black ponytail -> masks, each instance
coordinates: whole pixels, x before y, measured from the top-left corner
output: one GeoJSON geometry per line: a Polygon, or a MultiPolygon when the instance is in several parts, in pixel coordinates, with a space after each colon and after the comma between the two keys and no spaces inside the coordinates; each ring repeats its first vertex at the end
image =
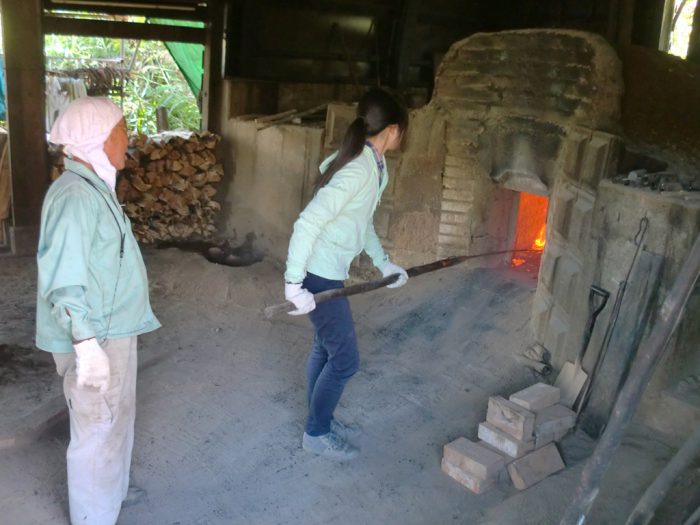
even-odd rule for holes
{"type": "Polygon", "coordinates": [[[330,163],[325,171],[320,174],[315,185],[316,192],[329,182],[335,173],[355,158],[362,152],[367,138],[378,134],[388,126],[394,124],[398,125],[401,132],[405,131],[408,121],[407,111],[401,103],[388,92],[380,88],[371,88],[359,101],[357,112],[357,117],[349,126],[343,138],[337,155],[330,163]]]}

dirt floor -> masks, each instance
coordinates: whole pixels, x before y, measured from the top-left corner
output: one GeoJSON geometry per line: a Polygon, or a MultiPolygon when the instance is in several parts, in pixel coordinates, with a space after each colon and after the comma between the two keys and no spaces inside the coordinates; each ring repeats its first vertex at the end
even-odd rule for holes
{"type": "MultiPolygon", "coordinates": [[[[132,482],[148,491],[145,501],[122,510],[120,524],[439,524],[450,523],[506,525],[555,524],[571,498],[584,461],[594,445],[582,432],[566,437],[560,447],[568,469],[521,493],[506,479],[485,495],[475,496],[440,472],[442,445],[462,435],[474,439],[478,423],[484,419],[489,395],[507,395],[539,380],[512,357],[530,343],[529,313],[536,283],[534,274],[522,271],[454,268],[417,278],[401,289],[379,291],[352,299],[362,358],[361,369],[348,385],[336,416],[362,429],[357,442],[362,454],[353,463],[339,464],[308,455],[300,447],[305,411],[304,362],[313,337],[308,319],[285,316],[266,322],[260,308],[279,301],[282,290],[282,267],[266,260],[249,267],[235,268],[211,264],[199,255],[174,249],[145,251],[151,283],[152,303],[164,328],[140,338],[140,370],[132,482]]],[[[0,269],[0,473],[0,522],[11,524],[67,524],[65,462],[68,428],[59,382],[48,355],[32,350],[35,267],[32,258],[1,258],[0,269]]],[[[634,425],[612,465],[590,519],[590,524],[622,524],[634,503],[674,451],[647,428],[634,425]]],[[[691,493],[700,483],[700,469],[695,466],[677,490],[691,493]]],[[[677,523],[678,511],[668,509],[654,523],[677,523]]]]}

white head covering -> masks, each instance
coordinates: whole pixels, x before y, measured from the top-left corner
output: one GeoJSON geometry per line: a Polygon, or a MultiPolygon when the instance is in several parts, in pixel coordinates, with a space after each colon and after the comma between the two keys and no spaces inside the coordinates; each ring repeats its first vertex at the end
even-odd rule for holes
{"type": "Polygon", "coordinates": [[[76,157],[92,165],[95,172],[113,191],[116,185],[116,169],[110,162],[102,147],[113,129],[123,117],[122,110],[106,97],[83,97],[72,102],[63,110],[53,125],[49,137],[50,142],[63,145],[65,153],[72,157],[76,157]]]}

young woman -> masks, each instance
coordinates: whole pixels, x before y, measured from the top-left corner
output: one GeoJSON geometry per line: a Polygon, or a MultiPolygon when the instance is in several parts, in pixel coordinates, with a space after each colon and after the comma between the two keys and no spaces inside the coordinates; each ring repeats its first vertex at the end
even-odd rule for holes
{"type": "Polygon", "coordinates": [[[347,298],[339,298],[316,305],[312,294],[342,287],[352,260],[364,250],[384,276],[399,274],[400,279],[389,287],[400,287],[409,279],[404,269],[391,262],[383,249],[373,226],[373,215],[388,180],[384,152],[398,148],[408,122],[407,111],[389,92],[376,88],[367,92],[359,102],[357,117],[348,128],[339,150],[321,164],[315,195],[296,221],[289,246],[285,277],[285,297],[297,307],[292,315],[309,314],[315,333],[314,344],[307,363],[308,397],[309,412],[302,443],[304,450],[336,460],[353,459],[359,451],[347,442],[348,428],[332,417],[347,382],[358,370],[359,358],[353,320],[347,298]]]}

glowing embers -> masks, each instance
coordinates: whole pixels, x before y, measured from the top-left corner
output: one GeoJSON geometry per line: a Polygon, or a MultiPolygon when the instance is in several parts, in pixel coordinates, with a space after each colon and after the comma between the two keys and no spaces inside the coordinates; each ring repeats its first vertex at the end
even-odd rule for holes
{"type": "Polygon", "coordinates": [[[541,253],[544,249],[546,241],[546,222],[548,199],[549,198],[520,192],[518,211],[514,237],[513,250],[535,250],[535,252],[529,252],[515,253],[511,261],[512,267],[522,267],[529,271],[538,271],[541,253]]]}

